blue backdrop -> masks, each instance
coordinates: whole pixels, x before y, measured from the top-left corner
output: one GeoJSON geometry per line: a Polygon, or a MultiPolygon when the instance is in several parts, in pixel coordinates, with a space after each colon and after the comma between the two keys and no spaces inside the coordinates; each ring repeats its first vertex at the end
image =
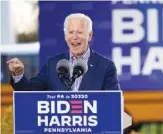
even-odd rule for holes
{"type": "Polygon", "coordinates": [[[120,83],[123,90],[163,90],[163,16],[163,4],[139,4],[141,3],[133,4],[117,2],[61,2],[63,1],[58,2],[52,1],[54,2],[39,2],[40,11],[39,22],[39,35],[41,47],[40,52],[40,67],[44,64],[47,58],[56,54],[64,51],[68,49],[67,45],[64,39],[63,27],[63,23],[65,18],[68,14],[78,12],[86,14],[92,19],[93,23],[93,30],[94,34],[90,45],[93,49],[107,57],[112,59],[116,64],[118,70],[118,74],[120,79],[120,83]]]}

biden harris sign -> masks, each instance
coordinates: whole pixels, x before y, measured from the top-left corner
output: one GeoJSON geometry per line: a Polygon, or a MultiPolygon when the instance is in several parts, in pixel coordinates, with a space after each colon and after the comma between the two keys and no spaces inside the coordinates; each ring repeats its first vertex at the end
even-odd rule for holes
{"type": "Polygon", "coordinates": [[[105,56],[112,59],[115,62],[120,80],[120,85],[123,90],[163,90],[163,24],[163,4],[162,0],[116,0],[112,1],[100,1],[72,2],[39,2],[40,10],[40,42],[41,46],[40,57],[41,64],[40,65],[44,64],[46,58],[61,52],[67,49],[66,41],[64,41],[63,24],[65,17],[71,13],[79,12],[88,15],[92,19],[93,23],[93,37],[89,45],[95,50],[105,56]],[[58,13],[60,13],[59,18],[58,13]],[[47,30],[48,26],[50,28],[47,30]]]}
{"type": "Polygon", "coordinates": [[[110,133],[122,134],[122,119],[123,105],[121,99],[122,99],[122,95],[120,91],[115,92],[109,91],[111,92],[14,92],[14,114],[15,128],[14,130],[15,134],[24,134],[28,133],[37,134],[47,134],[51,133],[74,134],[78,133],[81,134],[94,134],[99,133],[97,134],[107,133],[112,134],[110,133]]]}

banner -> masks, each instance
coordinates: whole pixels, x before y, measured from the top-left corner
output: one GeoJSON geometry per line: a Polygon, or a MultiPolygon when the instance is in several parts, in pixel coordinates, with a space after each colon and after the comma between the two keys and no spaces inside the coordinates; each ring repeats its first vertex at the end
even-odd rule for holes
{"type": "Polygon", "coordinates": [[[123,90],[163,90],[163,24],[163,1],[143,0],[128,0],[124,1],[119,0],[111,2],[105,1],[97,1],[89,2],[91,1],[79,2],[68,2],[63,1],[57,2],[39,2],[40,12],[40,29],[39,27],[41,49],[40,54],[40,67],[44,64],[47,57],[54,56],[55,54],[63,52],[68,49],[67,45],[64,39],[63,25],[65,17],[71,13],[83,13],[87,15],[92,19],[93,23],[93,38],[90,45],[94,50],[107,57],[111,59],[115,62],[120,80],[120,85],[123,90]]]}
{"type": "Polygon", "coordinates": [[[14,121],[15,123],[14,134],[24,134],[28,133],[37,134],[47,134],[51,133],[64,134],[105,134],[103,133],[112,134],[122,134],[123,125],[122,122],[123,103],[122,102],[122,92],[119,91],[115,92],[111,91],[107,92],[24,92],[14,91],[14,121]]]}

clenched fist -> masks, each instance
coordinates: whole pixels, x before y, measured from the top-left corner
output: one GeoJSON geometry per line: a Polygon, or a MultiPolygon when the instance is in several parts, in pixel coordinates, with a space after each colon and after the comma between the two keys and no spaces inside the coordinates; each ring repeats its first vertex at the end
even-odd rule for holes
{"type": "Polygon", "coordinates": [[[20,75],[20,74],[24,73],[24,64],[17,58],[13,58],[11,59],[6,62],[8,65],[10,71],[16,76],[20,75]]]}

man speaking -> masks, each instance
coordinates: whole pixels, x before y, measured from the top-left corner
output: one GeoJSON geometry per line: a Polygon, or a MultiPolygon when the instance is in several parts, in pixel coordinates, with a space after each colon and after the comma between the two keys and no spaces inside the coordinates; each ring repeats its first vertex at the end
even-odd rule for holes
{"type": "Polygon", "coordinates": [[[64,31],[65,39],[67,43],[69,48],[69,52],[62,53],[48,59],[45,64],[40,71],[35,77],[28,81],[24,75],[24,66],[22,62],[16,58],[11,59],[7,62],[9,69],[12,73],[11,82],[12,87],[17,91],[35,91],[46,90],[63,91],[70,90],[74,91],[85,90],[119,90],[120,88],[118,80],[116,68],[113,62],[99,54],[93,50],[89,46],[89,41],[91,41],[93,32],[92,29],[92,23],[91,19],[87,16],[80,13],[70,14],[70,15],[66,17],[64,24],[64,31]]]}

